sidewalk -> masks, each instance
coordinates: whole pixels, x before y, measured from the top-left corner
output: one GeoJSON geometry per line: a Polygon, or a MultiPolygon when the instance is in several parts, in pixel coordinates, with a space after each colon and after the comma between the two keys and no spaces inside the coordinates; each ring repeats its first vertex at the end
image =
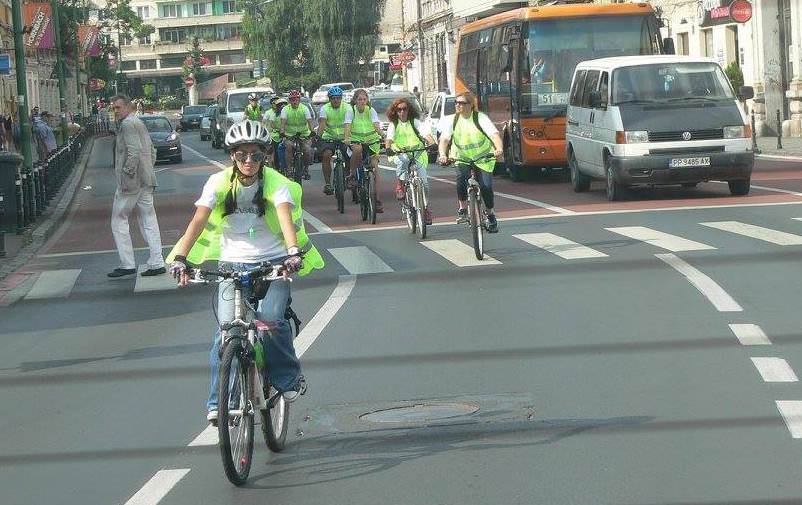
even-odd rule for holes
{"type": "Polygon", "coordinates": [[[802,138],[798,137],[783,137],[781,140],[783,149],[777,149],[777,137],[757,137],[758,148],[761,150],[760,155],[794,157],[799,157],[802,162],[802,138]]]}

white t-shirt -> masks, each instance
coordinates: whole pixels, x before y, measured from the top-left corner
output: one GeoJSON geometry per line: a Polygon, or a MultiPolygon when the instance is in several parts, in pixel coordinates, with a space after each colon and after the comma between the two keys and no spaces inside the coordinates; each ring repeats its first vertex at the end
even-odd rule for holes
{"type": "MultiPolygon", "coordinates": [[[[313,118],[309,109],[304,103],[299,104],[299,108],[303,108],[305,113],[305,119],[310,120],[313,118]]],[[[283,106],[280,116],[281,119],[287,119],[287,112],[292,106],[287,104],[284,108],[283,106]]]]}
{"type": "MultiPolygon", "coordinates": [[[[491,137],[498,132],[497,128],[486,114],[480,112],[478,115],[478,122],[481,128],[487,136],[491,137]]],[[[450,116],[448,122],[443,122],[442,128],[440,134],[443,137],[450,139],[453,133],[454,119],[453,121],[454,116],[450,116]]],[[[472,118],[470,116],[466,120],[473,122],[472,118]]],[[[465,118],[461,119],[465,121],[465,118]]]]}
{"type": "MultiPolygon", "coordinates": [[[[356,106],[353,106],[346,111],[344,120],[344,124],[352,124],[354,117],[354,111],[356,111],[356,106]]],[[[370,110],[370,118],[372,123],[380,123],[379,118],[376,110],[371,107],[370,110]]]]}
{"type": "MultiPolygon", "coordinates": [[[[234,212],[224,218],[221,239],[221,255],[220,260],[232,262],[253,263],[272,260],[287,255],[287,251],[283,243],[274,235],[270,232],[263,216],[259,216],[257,207],[252,201],[260,182],[258,181],[247,187],[237,184],[236,207],[234,212]]],[[[195,206],[201,206],[213,209],[216,204],[216,190],[220,181],[214,174],[205,184],[200,198],[195,202],[195,206]]],[[[289,203],[294,208],[294,202],[288,188],[284,186],[272,195],[273,204],[289,203]]]]}
{"type": "MultiPolygon", "coordinates": [[[[418,119],[414,119],[414,126],[417,130],[420,136],[424,138],[430,134],[430,126],[428,122],[422,122],[418,119]]],[[[390,140],[394,139],[395,130],[395,126],[393,122],[390,122],[387,129],[386,134],[386,139],[390,140]]]]}

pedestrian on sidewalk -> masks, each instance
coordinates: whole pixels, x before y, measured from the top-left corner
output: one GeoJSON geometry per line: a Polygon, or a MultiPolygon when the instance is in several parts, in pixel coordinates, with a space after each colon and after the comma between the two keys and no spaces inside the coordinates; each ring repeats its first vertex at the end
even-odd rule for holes
{"type": "Polygon", "coordinates": [[[120,123],[115,140],[115,172],[117,179],[117,188],[115,193],[111,219],[111,228],[120,259],[120,266],[109,273],[108,277],[114,278],[136,274],[136,267],[128,220],[134,208],[138,208],[138,219],[140,230],[149,247],[150,255],[146,270],[141,273],[142,276],[155,276],[166,272],[158,223],[153,201],[153,193],[157,185],[154,169],[156,153],[144,123],[133,113],[134,107],[127,95],[117,95],[112,98],[111,107],[120,123]]]}

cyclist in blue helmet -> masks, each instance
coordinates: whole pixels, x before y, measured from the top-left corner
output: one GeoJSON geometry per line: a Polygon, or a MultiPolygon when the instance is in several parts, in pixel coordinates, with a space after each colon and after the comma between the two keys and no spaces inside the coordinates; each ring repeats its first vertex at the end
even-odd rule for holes
{"type": "MultiPolygon", "coordinates": [[[[317,133],[321,140],[319,150],[321,154],[322,170],[324,178],[324,192],[327,196],[332,194],[331,177],[332,170],[331,161],[335,146],[335,141],[344,141],[344,124],[346,112],[352,107],[348,104],[342,104],[343,90],[338,86],[332,86],[327,92],[329,100],[320,110],[320,114],[317,133]]],[[[347,153],[342,149],[343,159],[348,159],[347,153]]]]}

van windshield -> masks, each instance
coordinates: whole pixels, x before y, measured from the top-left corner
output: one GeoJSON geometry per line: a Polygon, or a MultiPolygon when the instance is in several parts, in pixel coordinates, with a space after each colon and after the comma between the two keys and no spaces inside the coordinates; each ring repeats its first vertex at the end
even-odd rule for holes
{"type": "Polygon", "coordinates": [[[681,63],[653,64],[621,68],[614,71],[612,81],[612,104],[618,104],[636,102],[662,102],[698,99],[703,100],[730,100],[735,98],[732,88],[720,67],[714,63],[698,62],[696,63],[681,63]]]}
{"type": "Polygon", "coordinates": [[[243,112],[245,108],[248,103],[248,98],[249,93],[238,93],[236,94],[230,94],[228,100],[228,112],[243,112]]]}

